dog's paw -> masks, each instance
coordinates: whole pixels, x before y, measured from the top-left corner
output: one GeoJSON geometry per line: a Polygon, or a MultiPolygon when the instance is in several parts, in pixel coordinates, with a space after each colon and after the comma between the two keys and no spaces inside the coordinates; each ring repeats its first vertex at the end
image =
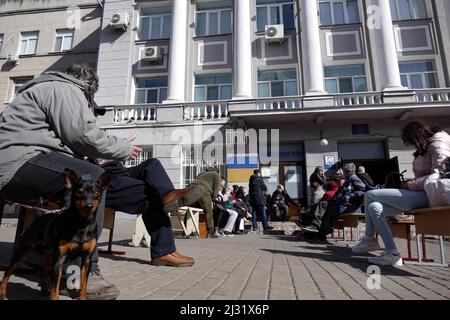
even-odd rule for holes
{"type": "Polygon", "coordinates": [[[8,300],[5,294],[0,294],[0,300],[8,300]]]}

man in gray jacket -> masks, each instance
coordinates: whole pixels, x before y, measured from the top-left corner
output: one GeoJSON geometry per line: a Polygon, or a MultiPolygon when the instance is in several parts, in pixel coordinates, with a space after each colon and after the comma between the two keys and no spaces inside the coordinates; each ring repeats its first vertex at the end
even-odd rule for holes
{"type": "MultiPolygon", "coordinates": [[[[94,180],[105,171],[95,163],[85,161],[85,158],[114,160],[118,162],[136,158],[141,149],[131,144],[134,138],[120,138],[109,135],[96,125],[95,113],[100,111],[92,100],[98,86],[98,76],[88,65],[73,65],[66,73],[48,72],[28,82],[19,90],[18,95],[5,109],[0,116],[0,197],[12,201],[28,201],[37,200],[41,197],[63,204],[66,197],[66,191],[64,187],[64,168],[70,168],[80,176],[89,174],[94,180]]],[[[152,222],[156,221],[157,226],[153,226],[152,243],[152,260],[159,265],[181,266],[194,264],[192,258],[182,256],[176,252],[167,213],[177,209],[179,204],[184,204],[190,195],[193,201],[202,195],[202,189],[192,196],[192,190],[175,190],[162,166],[156,165],[157,171],[163,171],[159,176],[164,178],[165,192],[153,198],[160,202],[161,209],[153,214],[152,222]],[[154,251],[161,253],[155,256],[154,251]]],[[[118,291],[114,286],[103,279],[98,268],[98,251],[93,256],[92,272],[89,277],[88,288],[88,299],[110,299],[118,296],[118,291]]],[[[103,195],[97,213],[97,228],[99,237],[103,224],[103,213],[107,196],[103,195]]],[[[143,189],[152,182],[135,179],[135,184],[141,184],[143,189]]]]}

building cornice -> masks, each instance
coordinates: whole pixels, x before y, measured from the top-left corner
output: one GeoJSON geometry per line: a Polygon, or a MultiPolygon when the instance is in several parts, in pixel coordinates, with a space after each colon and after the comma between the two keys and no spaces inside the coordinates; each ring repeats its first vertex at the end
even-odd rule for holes
{"type": "MultiPolygon", "coordinates": [[[[34,9],[18,10],[2,12],[0,12],[0,17],[14,15],[34,14],[38,14],[42,13],[51,12],[65,11],[71,6],[61,6],[57,7],[50,7],[34,9]]],[[[99,8],[102,6],[97,2],[92,2],[94,3],[76,5],[81,9],[88,9],[100,7],[99,8]]]]}

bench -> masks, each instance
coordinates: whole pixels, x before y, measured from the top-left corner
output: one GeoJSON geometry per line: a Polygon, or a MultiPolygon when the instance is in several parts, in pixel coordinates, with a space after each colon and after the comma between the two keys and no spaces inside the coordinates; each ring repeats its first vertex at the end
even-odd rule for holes
{"type": "Polygon", "coordinates": [[[405,212],[405,214],[414,216],[416,232],[418,239],[424,235],[433,235],[439,237],[439,242],[441,263],[429,262],[425,261],[423,249],[419,244],[418,247],[418,261],[408,262],[410,264],[432,266],[443,266],[448,267],[449,265],[445,259],[444,236],[450,236],[450,206],[445,207],[433,208],[418,209],[405,212]]]}
{"type": "MultiPolygon", "coordinates": [[[[419,262],[419,258],[414,258],[412,255],[412,244],[411,246],[412,238],[412,233],[411,229],[414,224],[415,226],[415,221],[413,217],[406,217],[399,216],[388,218],[388,222],[390,226],[393,237],[404,239],[407,241],[407,257],[403,258],[403,262],[419,262]]],[[[426,245],[425,236],[420,239],[416,236],[416,243],[419,253],[419,246],[423,253],[422,263],[423,262],[431,263],[435,261],[427,258],[426,251],[426,245]]]]}

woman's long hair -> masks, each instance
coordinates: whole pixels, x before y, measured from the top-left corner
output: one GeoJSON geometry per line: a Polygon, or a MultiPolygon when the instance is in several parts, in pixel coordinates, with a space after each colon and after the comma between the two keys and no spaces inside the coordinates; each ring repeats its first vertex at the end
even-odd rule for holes
{"type": "Polygon", "coordinates": [[[441,130],[438,128],[432,128],[418,121],[414,121],[409,123],[403,128],[402,135],[402,140],[406,146],[415,146],[417,150],[416,151],[415,156],[421,155],[426,152],[428,146],[428,142],[430,138],[441,130]]]}

